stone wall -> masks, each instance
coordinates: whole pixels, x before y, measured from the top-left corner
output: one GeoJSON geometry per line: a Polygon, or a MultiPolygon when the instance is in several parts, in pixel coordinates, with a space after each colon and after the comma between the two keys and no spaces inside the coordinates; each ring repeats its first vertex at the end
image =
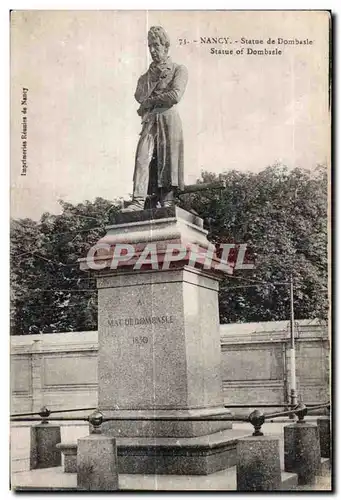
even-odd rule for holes
{"type": "Polygon", "coordinates": [[[38,411],[44,404],[51,409],[67,409],[97,406],[97,331],[53,334],[18,336],[11,337],[11,413],[38,411]]]}
{"type": "MultiPolygon", "coordinates": [[[[97,332],[86,332],[17,336],[11,337],[11,413],[38,411],[44,404],[51,409],[66,409],[88,407],[95,407],[97,403],[97,332]]],[[[225,404],[282,404],[287,402],[288,388],[288,370],[289,326],[288,322],[221,325],[222,374],[225,404]]],[[[297,371],[298,390],[304,402],[312,403],[329,400],[329,344],[327,328],[316,321],[301,321],[296,323],[297,371]]]]}
{"type": "MultiPolygon", "coordinates": [[[[223,384],[225,404],[283,404],[287,402],[290,390],[289,383],[289,362],[290,336],[289,321],[274,322],[221,325],[222,369],[223,373],[223,384]]],[[[305,403],[326,402],[329,398],[329,342],[327,326],[319,324],[316,320],[305,320],[295,322],[296,369],[297,391],[305,403]]]]}

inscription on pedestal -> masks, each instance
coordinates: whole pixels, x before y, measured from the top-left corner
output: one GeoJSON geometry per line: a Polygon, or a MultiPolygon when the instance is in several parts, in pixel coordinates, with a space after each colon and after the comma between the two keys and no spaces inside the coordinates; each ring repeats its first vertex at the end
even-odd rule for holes
{"type": "Polygon", "coordinates": [[[149,341],[148,337],[143,336],[139,336],[137,337],[133,337],[133,344],[139,345],[140,346],[148,343],[149,341]]]}
{"type": "Polygon", "coordinates": [[[185,407],[187,400],[185,341],[182,313],[181,283],[163,282],[144,285],[101,289],[99,295],[99,357],[100,361],[99,374],[100,381],[99,402],[102,408],[152,408],[185,407]]]}
{"type": "Polygon", "coordinates": [[[170,323],[174,323],[174,317],[165,315],[163,316],[159,316],[137,317],[132,317],[113,319],[108,319],[108,326],[113,327],[125,326],[128,327],[142,325],[154,325],[170,323]]]}

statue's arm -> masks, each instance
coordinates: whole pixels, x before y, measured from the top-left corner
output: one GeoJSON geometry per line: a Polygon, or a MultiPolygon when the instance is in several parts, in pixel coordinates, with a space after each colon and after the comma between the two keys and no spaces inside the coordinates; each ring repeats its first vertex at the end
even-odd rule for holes
{"type": "Polygon", "coordinates": [[[185,91],[187,85],[188,79],[188,72],[186,66],[178,66],[175,71],[174,77],[171,83],[171,87],[164,91],[156,91],[156,95],[153,96],[147,99],[143,102],[143,106],[147,107],[160,106],[171,106],[178,103],[181,99],[185,91]]]}
{"type": "Polygon", "coordinates": [[[136,90],[134,96],[137,101],[141,104],[148,96],[148,81],[146,77],[146,75],[142,75],[139,79],[138,81],[136,90]]]}
{"type": "Polygon", "coordinates": [[[149,72],[147,72],[139,78],[134,96],[135,98],[140,104],[148,99],[150,95],[153,91],[158,82],[152,79],[150,76],[149,72]]]}

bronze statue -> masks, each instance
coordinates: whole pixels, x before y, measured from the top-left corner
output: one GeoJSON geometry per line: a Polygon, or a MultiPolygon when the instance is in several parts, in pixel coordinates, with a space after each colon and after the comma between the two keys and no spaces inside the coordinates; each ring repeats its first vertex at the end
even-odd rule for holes
{"type": "Polygon", "coordinates": [[[163,28],[159,26],[152,26],[148,33],[148,44],[152,60],[147,72],[139,78],[135,95],[136,100],[141,104],[137,112],[142,119],[142,129],[137,147],[135,162],[133,197],[132,203],[124,211],[142,210],[147,207],[168,206],[174,204],[174,190],[184,188],[184,165],[182,124],[176,106],[183,96],[187,84],[188,74],[185,66],[174,63],[168,55],[170,43],[169,37],[163,28]],[[146,202],[147,198],[150,202],[148,206],[146,202]]]}

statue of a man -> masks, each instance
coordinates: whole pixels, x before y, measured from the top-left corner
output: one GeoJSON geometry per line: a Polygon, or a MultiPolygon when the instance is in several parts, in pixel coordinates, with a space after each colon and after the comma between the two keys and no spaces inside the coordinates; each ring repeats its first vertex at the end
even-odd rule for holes
{"type": "Polygon", "coordinates": [[[148,71],[139,78],[135,95],[136,100],[141,104],[137,112],[142,119],[142,129],[136,152],[134,178],[133,199],[126,211],[144,210],[147,195],[153,195],[154,205],[168,206],[172,204],[174,199],[174,188],[183,189],[184,176],[183,139],[182,125],[176,106],[183,96],[187,84],[188,76],[186,68],[173,62],[168,55],[170,43],[169,37],[163,28],[158,26],[152,26],[148,33],[148,45],[152,60],[148,71]]]}

